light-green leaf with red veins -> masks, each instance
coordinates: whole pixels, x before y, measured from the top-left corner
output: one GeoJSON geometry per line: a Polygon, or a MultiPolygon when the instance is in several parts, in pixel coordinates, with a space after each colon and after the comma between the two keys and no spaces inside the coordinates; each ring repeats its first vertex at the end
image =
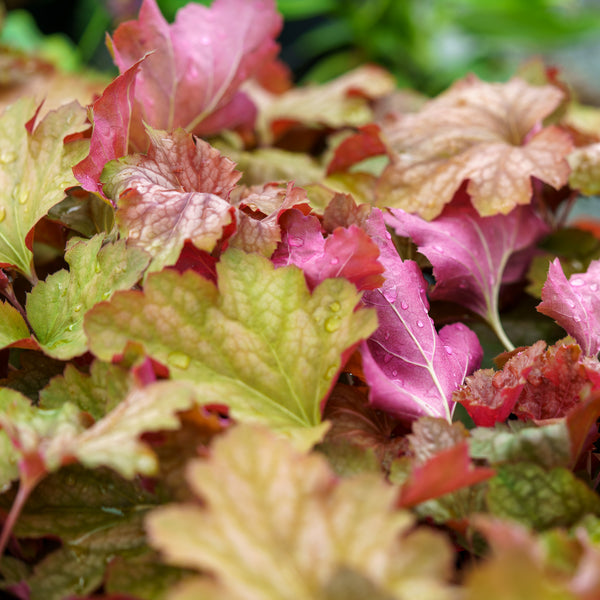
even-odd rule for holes
{"type": "Polygon", "coordinates": [[[93,354],[106,361],[123,352],[128,342],[140,343],[152,358],[168,366],[173,378],[193,381],[203,402],[207,404],[227,404],[236,419],[261,423],[297,439],[300,446],[308,447],[321,439],[327,427],[321,420],[321,404],[328,394],[342,366],[342,356],[374,331],[377,325],[374,311],[355,308],[360,298],[354,286],[345,279],[327,279],[310,294],[302,271],[295,267],[275,269],[266,258],[230,248],[217,266],[219,287],[190,270],[181,275],[170,269],[148,276],[143,292],[132,291],[116,294],[109,302],[98,305],[86,316],[85,327],[93,354]]]}
{"type": "Polygon", "coordinates": [[[235,164],[204,141],[193,137],[180,129],[172,133],[146,128],[151,143],[147,154],[137,154],[107,163],[102,174],[103,192],[117,204],[116,220],[123,236],[128,238],[129,244],[145,250],[152,255],[151,271],[159,270],[176,262],[186,238],[201,250],[212,251],[228,225],[232,224],[234,211],[227,198],[241,175],[235,168],[235,164]]]}
{"type": "MultiPolygon", "coordinates": [[[[298,452],[287,440],[274,437],[271,432],[247,426],[237,426],[214,442],[209,460],[194,460],[188,467],[188,481],[195,494],[203,500],[203,505],[182,504],[159,508],[148,515],[147,527],[151,544],[161,551],[169,563],[214,574],[214,586],[206,585],[200,577],[192,578],[187,585],[206,592],[203,598],[302,600],[333,597],[325,593],[343,568],[353,571],[393,598],[447,599],[454,596],[446,582],[450,571],[451,555],[447,540],[431,531],[413,530],[410,513],[395,509],[396,490],[377,475],[362,475],[343,480],[336,478],[323,455],[298,452]]],[[[189,587],[185,595],[173,594],[175,598],[191,598],[189,587]]]]}
{"type": "Polygon", "coordinates": [[[87,349],[87,341],[82,327],[84,314],[98,302],[108,299],[115,290],[131,288],[140,278],[149,261],[149,256],[140,249],[126,247],[125,240],[103,246],[104,235],[100,234],[89,240],[76,239],[69,244],[65,257],[70,269],[59,271],[51,275],[44,281],[37,284],[27,298],[26,308],[27,316],[41,349],[51,357],[66,360],[84,353],[87,349]]]}
{"type": "Polygon", "coordinates": [[[33,227],[50,209],[65,197],[64,190],[78,184],[72,173],[72,167],[86,156],[89,143],[83,139],[64,143],[65,138],[85,128],[86,124],[86,111],[75,102],[68,104],[48,113],[35,127],[30,122],[36,113],[36,101],[32,98],[22,98],[7,108],[0,119],[0,265],[16,269],[34,283],[38,280],[33,267],[32,240],[33,227]]]}

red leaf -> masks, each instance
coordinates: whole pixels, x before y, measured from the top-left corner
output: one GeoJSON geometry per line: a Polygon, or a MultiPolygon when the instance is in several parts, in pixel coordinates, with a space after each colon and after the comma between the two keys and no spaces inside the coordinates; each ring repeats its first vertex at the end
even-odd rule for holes
{"type": "Polygon", "coordinates": [[[487,480],[495,475],[495,470],[485,467],[474,467],[470,460],[468,442],[464,441],[438,453],[423,464],[414,468],[408,482],[402,487],[398,503],[400,507],[407,508],[465,487],[487,480]]]}
{"type": "Polygon", "coordinates": [[[369,124],[359,128],[358,132],[343,140],[335,150],[333,158],[329,164],[327,170],[327,175],[340,171],[346,171],[353,165],[367,158],[380,155],[385,154],[387,150],[385,145],[380,138],[380,129],[378,125],[374,124],[369,124]]]}
{"type": "Polygon", "coordinates": [[[104,196],[100,180],[100,176],[105,165],[108,161],[125,156],[128,152],[129,134],[132,106],[134,96],[136,76],[144,58],[134,64],[107,86],[100,98],[94,102],[92,109],[94,126],[90,142],[90,151],[88,156],[73,168],[73,173],[84,189],[104,196]]]}

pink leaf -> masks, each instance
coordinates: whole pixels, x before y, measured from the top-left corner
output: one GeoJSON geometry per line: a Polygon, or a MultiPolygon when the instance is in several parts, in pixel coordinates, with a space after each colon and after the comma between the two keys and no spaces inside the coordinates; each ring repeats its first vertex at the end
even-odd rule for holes
{"type": "Polygon", "coordinates": [[[501,285],[519,281],[525,274],[536,242],[549,230],[529,205],[517,207],[507,215],[481,217],[470,203],[466,194],[462,194],[446,207],[440,217],[430,222],[399,209],[392,210],[386,221],[399,235],[411,237],[418,246],[420,252],[426,256],[432,264],[436,285],[431,295],[432,299],[452,301],[468,308],[486,319],[494,329],[499,328],[498,298],[501,285]]]}
{"type": "Polygon", "coordinates": [[[364,303],[377,309],[379,328],[361,347],[365,377],[370,387],[370,401],[372,405],[405,420],[427,415],[451,419],[453,403],[451,399],[452,392],[462,384],[464,377],[478,368],[482,357],[482,350],[476,335],[461,323],[444,326],[438,333],[428,313],[429,305],[426,296],[426,283],[416,263],[401,260],[385,230],[381,213],[375,210],[369,219],[367,231],[380,247],[380,260],[385,268],[385,282],[379,289],[367,292],[363,296],[364,303]]]}
{"type": "Polygon", "coordinates": [[[103,195],[100,180],[100,176],[105,165],[111,160],[120,158],[128,154],[129,131],[135,86],[135,79],[143,59],[133,63],[133,65],[106,87],[102,95],[94,103],[92,107],[94,126],[90,142],[90,151],[88,156],[73,168],[73,172],[76,178],[85,190],[103,195]]]}
{"type": "Polygon", "coordinates": [[[598,292],[600,285],[600,260],[592,261],[586,273],[576,273],[567,280],[562,268],[558,257],[550,265],[547,279],[542,290],[542,302],[537,306],[538,311],[552,318],[576,340],[587,356],[596,356],[600,350],[600,296],[598,292]]]}
{"type": "Polygon", "coordinates": [[[138,20],[125,22],[118,27],[111,42],[115,62],[122,73],[147,53],[153,51],[142,65],[136,82],[133,133],[136,148],[140,150],[145,148],[144,122],[155,128],[170,130],[181,127],[200,136],[253,120],[255,113],[254,105],[239,89],[240,85],[276,53],[277,46],[274,40],[281,27],[281,18],[276,12],[273,0],[216,0],[210,9],[191,2],[179,11],[173,24],[169,25],[162,16],[154,0],[144,0],[138,20]]]}
{"type": "Polygon", "coordinates": [[[379,249],[363,229],[355,225],[345,228],[339,227],[327,238],[322,237],[320,220],[313,216],[305,216],[299,211],[294,209],[285,212],[280,219],[283,232],[282,242],[272,257],[272,261],[277,267],[294,264],[303,270],[308,284],[312,289],[326,279],[332,277],[345,277],[360,290],[377,288],[383,281],[381,275],[383,268],[378,261],[379,249]]]}

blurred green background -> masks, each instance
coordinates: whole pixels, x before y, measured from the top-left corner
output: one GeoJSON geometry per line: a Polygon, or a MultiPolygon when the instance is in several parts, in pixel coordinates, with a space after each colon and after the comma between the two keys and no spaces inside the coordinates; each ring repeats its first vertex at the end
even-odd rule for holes
{"type": "MultiPolygon", "coordinates": [[[[285,19],[285,27],[280,39],[283,60],[291,66],[297,81],[325,81],[365,62],[375,62],[389,69],[402,87],[409,87],[430,95],[436,94],[458,78],[471,71],[487,80],[502,80],[510,76],[525,58],[538,54],[568,70],[569,79],[586,102],[600,104],[600,0],[277,0],[278,7],[285,19]]],[[[104,31],[111,31],[122,21],[136,16],[141,0],[6,0],[1,42],[28,50],[36,50],[68,69],[77,69],[86,64],[105,71],[113,67],[104,43],[104,31]]],[[[186,4],[188,0],[157,0],[165,17],[172,21],[178,8],[186,4]]]]}

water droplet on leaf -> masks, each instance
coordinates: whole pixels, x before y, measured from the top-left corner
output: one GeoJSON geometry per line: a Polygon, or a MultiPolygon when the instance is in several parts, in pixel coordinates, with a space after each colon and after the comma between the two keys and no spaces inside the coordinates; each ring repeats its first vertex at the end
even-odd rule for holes
{"type": "Polygon", "coordinates": [[[403,310],[407,310],[409,305],[408,304],[406,301],[402,301],[401,303],[401,307],[403,310]]]}
{"type": "Polygon", "coordinates": [[[6,216],[6,210],[4,207],[0,207],[0,222],[4,221],[4,220],[6,216]]]}
{"type": "Polygon", "coordinates": [[[585,281],[583,279],[579,278],[575,278],[570,281],[571,285],[575,287],[579,287],[584,285],[585,283],[585,281]]]}
{"type": "Polygon", "coordinates": [[[326,377],[327,379],[331,379],[336,375],[338,368],[338,367],[334,365],[329,368],[326,373],[326,377]]]}
{"type": "Polygon", "coordinates": [[[332,316],[325,320],[325,330],[330,333],[332,333],[338,330],[341,324],[341,318],[338,315],[332,316]]]}
{"type": "Polygon", "coordinates": [[[295,236],[291,236],[288,238],[288,242],[289,246],[294,247],[302,247],[304,244],[304,239],[300,237],[295,236]]]}
{"type": "Polygon", "coordinates": [[[17,157],[16,153],[12,151],[4,151],[0,153],[0,163],[5,164],[9,164],[15,161],[17,157]]]}
{"type": "Polygon", "coordinates": [[[391,361],[393,357],[392,354],[387,353],[387,354],[384,355],[383,360],[384,363],[387,364],[391,361]]]}
{"type": "Polygon", "coordinates": [[[341,305],[338,301],[334,301],[329,305],[329,309],[333,312],[337,312],[340,310],[341,306],[341,305]]]}
{"type": "Polygon", "coordinates": [[[423,328],[424,327],[424,323],[423,322],[419,320],[418,322],[417,320],[417,325],[419,328],[423,328]]]}
{"type": "Polygon", "coordinates": [[[183,369],[187,369],[191,361],[190,357],[183,353],[175,351],[170,354],[167,359],[168,364],[176,368],[183,369]]]}
{"type": "Polygon", "coordinates": [[[448,355],[452,355],[453,354],[453,350],[452,348],[448,346],[444,346],[444,348],[446,352],[448,355]]]}
{"type": "Polygon", "coordinates": [[[82,305],[80,304],[76,304],[73,308],[74,312],[80,312],[82,305]]]}

